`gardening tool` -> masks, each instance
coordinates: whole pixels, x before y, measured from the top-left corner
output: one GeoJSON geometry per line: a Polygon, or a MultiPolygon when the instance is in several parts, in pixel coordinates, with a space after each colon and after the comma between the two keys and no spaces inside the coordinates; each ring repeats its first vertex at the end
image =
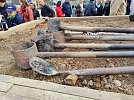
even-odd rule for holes
{"type": "Polygon", "coordinates": [[[115,41],[134,41],[134,36],[129,35],[123,36],[92,36],[88,35],[90,36],[78,35],[74,35],[70,36],[66,36],[65,39],[68,40],[102,40],[115,41]]]}
{"type": "Polygon", "coordinates": [[[124,58],[122,57],[127,58],[134,58],[134,51],[113,51],[109,52],[111,51],[105,51],[93,52],[89,51],[91,52],[40,52],[35,54],[35,56],[43,58],[124,58]]]}
{"type": "MultiPolygon", "coordinates": [[[[105,35],[106,36],[131,36],[129,35],[134,36],[134,34],[130,33],[132,34],[123,33],[119,33],[105,32],[97,32],[97,36],[101,36],[105,35]]],[[[77,32],[71,31],[73,32],[69,31],[65,31],[64,35],[68,36],[75,35],[84,35],[83,32],[77,32]]],[[[86,32],[90,35],[96,35],[96,33],[88,32],[86,32]]]]}
{"type": "Polygon", "coordinates": [[[56,71],[56,70],[52,64],[48,62],[41,58],[37,57],[33,57],[29,59],[29,64],[33,70],[41,74],[49,76],[63,74],[69,74],[84,75],[106,75],[121,74],[133,74],[134,72],[134,66],[126,67],[109,68],[101,68],[85,69],[80,70],[68,71],[64,71],[60,72],[56,71]]]}
{"type": "Polygon", "coordinates": [[[13,47],[11,51],[13,55],[18,66],[23,69],[27,69],[31,67],[29,66],[28,62],[28,59],[32,57],[37,56],[43,58],[59,58],[59,57],[63,58],[67,57],[65,58],[73,58],[71,57],[77,58],[81,57],[82,58],[88,57],[89,58],[107,58],[105,57],[109,58],[116,57],[116,58],[123,57],[128,57],[133,58],[134,56],[134,51],[108,51],[92,52],[38,52],[36,45],[36,43],[32,42],[28,42],[19,44],[18,45],[13,47]]]}
{"type": "Polygon", "coordinates": [[[105,49],[112,50],[123,49],[121,50],[129,49],[133,49],[134,51],[134,44],[102,44],[88,43],[59,43],[58,40],[56,44],[56,39],[55,41],[54,39],[55,43],[53,41],[53,45],[54,49],[60,48],[58,49],[63,48],[84,48],[99,49],[105,49]]]}
{"type": "Polygon", "coordinates": [[[63,27],[65,26],[60,26],[60,29],[65,30],[75,31],[84,32],[82,31],[91,32],[111,32],[124,33],[134,33],[134,28],[116,28],[102,27],[88,27],[74,26],[67,26],[63,27]]]}

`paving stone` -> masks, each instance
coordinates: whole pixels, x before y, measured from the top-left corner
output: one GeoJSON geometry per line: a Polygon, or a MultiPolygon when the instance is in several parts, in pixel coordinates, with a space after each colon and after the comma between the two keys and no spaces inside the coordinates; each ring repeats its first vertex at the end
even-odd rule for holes
{"type": "Polygon", "coordinates": [[[0,82],[0,91],[5,92],[7,92],[13,85],[14,84],[4,82],[0,82]]]}
{"type": "Polygon", "coordinates": [[[38,99],[33,99],[22,96],[18,95],[11,94],[7,93],[2,93],[4,94],[0,96],[0,100],[36,100],[38,99]]]}
{"type": "Polygon", "coordinates": [[[23,97],[27,97],[28,99],[28,97],[33,99],[46,100],[71,100],[69,99],[74,100],[95,100],[93,99],[92,99],[81,97],[71,95],[60,93],[49,91],[43,90],[32,88],[20,86],[16,86],[14,85],[9,91],[8,93],[10,94],[19,95],[23,97]]]}
{"type": "MultiPolygon", "coordinates": [[[[84,97],[89,98],[100,100],[111,100],[111,97],[113,100],[134,100],[134,96],[132,95],[128,95],[119,93],[109,92],[96,90],[83,88],[79,87],[68,86],[64,85],[57,84],[49,82],[34,80],[30,79],[20,78],[20,81],[19,79],[14,77],[13,79],[10,79],[10,84],[11,83],[18,85],[27,86],[27,87],[36,88],[38,89],[51,91],[59,93],[67,94],[76,96],[80,97],[84,97]]],[[[2,79],[6,82],[7,81],[9,82],[8,80],[6,80],[2,79]]],[[[7,77],[9,76],[5,75],[3,75],[7,77]]],[[[2,80],[0,77],[0,81],[2,81],[2,80]]],[[[1,77],[1,74],[0,76],[1,77]]]]}

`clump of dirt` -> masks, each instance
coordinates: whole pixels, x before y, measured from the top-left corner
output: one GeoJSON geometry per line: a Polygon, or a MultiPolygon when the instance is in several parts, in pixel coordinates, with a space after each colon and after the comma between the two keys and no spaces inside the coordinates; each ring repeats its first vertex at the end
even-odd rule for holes
{"type": "MultiPolygon", "coordinates": [[[[24,30],[11,37],[7,39],[0,40],[0,72],[1,74],[10,75],[17,77],[30,78],[30,79],[43,80],[60,84],[65,84],[65,79],[67,75],[63,74],[58,76],[45,76],[37,73],[30,69],[28,70],[22,70],[17,67],[15,63],[15,61],[10,51],[13,46],[23,42],[27,42],[32,40],[30,39],[36,36],[39,29],[42,28],[45,32],[47,29],[47,23],[44,22],[36,26],[35,28],[31,29],[24,30]]],[[[77,82],[76,81],[76,86],[82,87],[86,87],[94,89],[116,92],[134,95],[134,75],[103,75],[101,76],[79,76],[77,82]]],[[[115,67],[126,66],[133,66],[134,64],[134,59],[132,58],[51,58],[46,60],[52,63],[58,71],[73,70],[91,68],[115,67]]],[[[101,27],[118,27],[127,28],[134,27],[134,23],[130,22],[126,19],[122,21],[119,17],[118,19],[97,19],[93,20],[77,21],[65,21],[61,22],[62,27],[63,26],[82,26],[101,27]]],[[[131,41],[84,41],[73,40],[69,42],[73,43],[134,43],[131,41]]],[[[67,48],[62,51],[68,51],[66,52],[73,51],[88,51],[88,49],[71,49],[67,48]]]]}

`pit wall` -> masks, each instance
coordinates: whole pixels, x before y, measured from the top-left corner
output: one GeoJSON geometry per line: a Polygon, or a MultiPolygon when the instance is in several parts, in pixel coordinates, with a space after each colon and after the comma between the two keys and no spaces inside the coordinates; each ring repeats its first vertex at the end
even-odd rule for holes
{"type": "Polygon", "coordinates": [[[58,19],[62,21],[83,21],[97,19],[115,19],[120,18],[122,20],[126,19],[129,20],[129,16],[94,16],[92,17],[76,17],[62,18],[56,18],[58,17],[52,18],[42,17],[37,20],[32,21],[19,25],[16,26],[8,29],[7,31],[1,31],[0,34],[0,39],[8,38],[12,35],[14,35],[18,33],[18,32],[23,30],[28,29],[28,30],[32,28],[35,28],[35,26],[46,21],[51,19],[52,20],[58,20],[58,19]]]}

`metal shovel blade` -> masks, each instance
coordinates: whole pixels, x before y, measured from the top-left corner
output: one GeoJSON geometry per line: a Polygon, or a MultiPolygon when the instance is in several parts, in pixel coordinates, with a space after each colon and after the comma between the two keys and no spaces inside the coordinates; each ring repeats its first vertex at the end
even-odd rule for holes
{"type": "Polygon", "coordinates": [[[37,72],[41,74],[49,76],[55,75],[59,74],[58,73],[52,64],[48,62],[41,58],[37,57],[33,57],[29,59],[29,64],[32,69],[37,72]]]}

